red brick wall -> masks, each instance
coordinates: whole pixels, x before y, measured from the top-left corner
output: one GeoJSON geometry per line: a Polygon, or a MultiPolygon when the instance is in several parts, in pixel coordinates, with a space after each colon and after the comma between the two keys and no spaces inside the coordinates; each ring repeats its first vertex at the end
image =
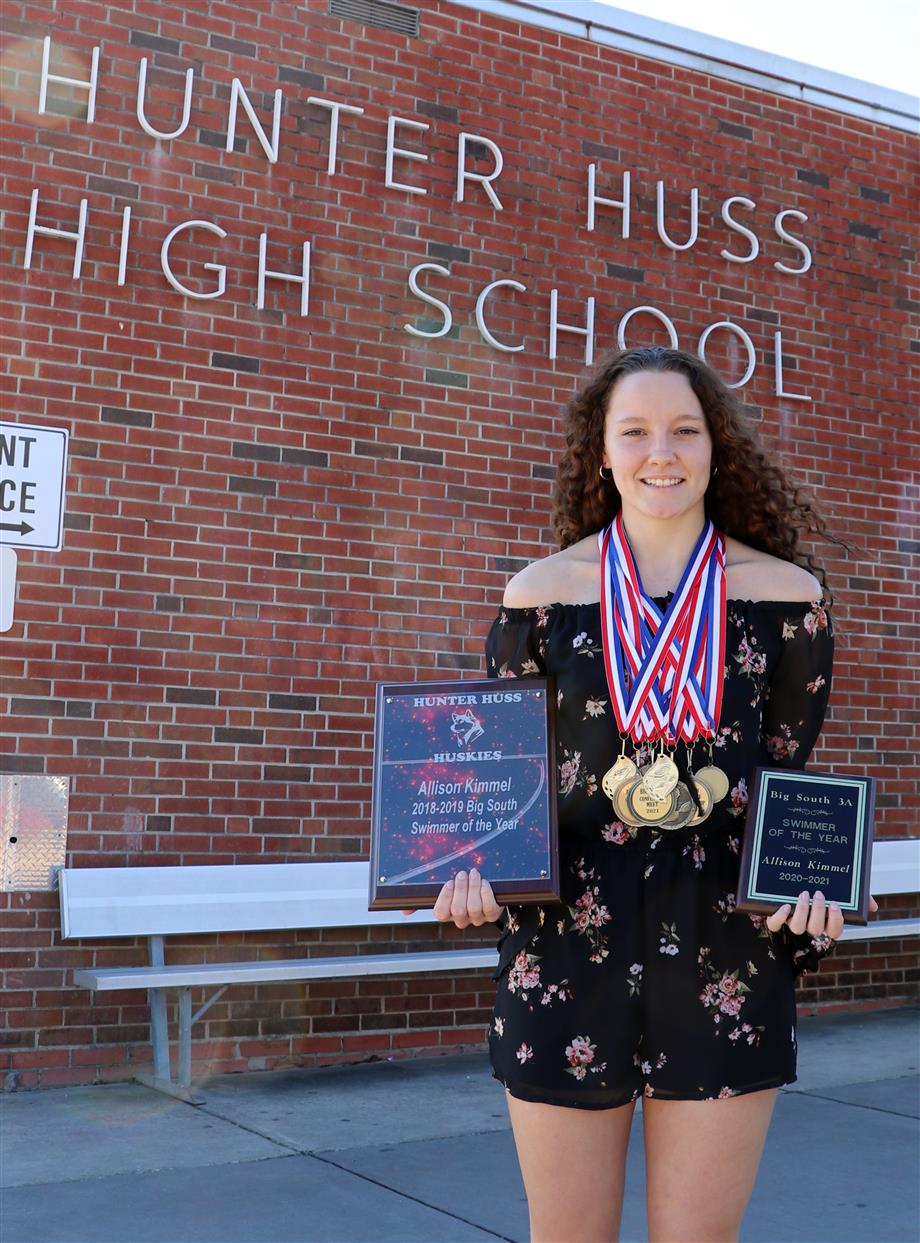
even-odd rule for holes
{"type": "MultiPolygon", "coordinates": [[[[5,415],[72,431],[64,550],[22,553],[15,627],[3,638],[4,771],[71,777],[70,866],[360,858],[366,856],[374,683],[482,673],[482,640],[511,572],[552,548],[547,516],[562,404],[584,371],[582,340],[562,332],[556,361],[547,358],[550,290],[558,287],[563,322],[584,323],[586,297],[597,296],[597,354],[615,342],[620,315],[648,303],[672,317],[682,345],[694,349],[705,326],[728,318],[752,335],[758,368],[743,392],[770,442],[812,487],[836,530],[862,550],[824,557],[838,601],[839,652],[831,711],[817,761],[883,777],[879,836],[916,833],[915,707],[909,672],[918,666],[916,492],[908,473],[917,402],[907,366],[919,349],[911,204],[916,202],[915,139],[899,130],[439,2],[423,4],[418,40],[329,17],[326,2],[128,5],[75,0],[57,8],[6,0],[3,15],[2,299],[5,415]],[[158,264],[161,240],[180,221],[206,217],[229,234],[175,245],[178,276],[210,289],[202,258],[227,264],[225,297],[191,302],[169,287],[158,264]],[[477,185],[455,202],[456,150],[461,129],[498,141],[506,158],[497,213],[477,185]],[[285,91],[279,162],[270,167],[241,112],[235,152],[224,151],[231,77],[238,75],[267,126],[274,89],[285,91]],[[52,35],[52,72],[87,77],[91,48],[101,46],[96,120],[85,122],[86,93],[52,86],[49,115],[37,116],[41,38],[52,35]],[[270,268],[298,271],[303,241],[313,243],[309,318],[300,319],[297,290],[269,281],[264,311],[254,309],[259,233],[268,230],[270,268]],[[80,198],[90,201],[83,276],[72,279],[73,244],[37,237],[31,271],[22,270],[30,194],[39,187],[39,224],[75,229],[80,198]],[[407,291],[408,270],[426,260],[451,269],[422,282],[455,312],[450,336],[425,342],[402,326],[441,320],[407,291]],[[164,131],[179,124],[185,69],[196,69],[191,124],[182,138],[157,144],[134,117],[138,64],[149,57],[149,120],[164,131]],[[423,136],[400,128],[396,145],[427,152],[427,164],[397,160],[395,179],[428,188],[425,197],[383,186],[388,113],[429,123],[423,136]],[[632,231],[622,239],[620,213],[599,207],[597,231],[585,229],[588,163],[598,164],[598,193],[619,198],[623,169],[632,171],[632,231]],[[688,238],[690,186],[700,189],[700,238],[690,251],[670,251],[655,234],[655,182],[665,182],[671,236],[688,238]],[[720,256],[749,246],[720,222],[719,205],[732,194],[751,196],[757,209],[734,211],[761,239],[759,258],[742,266],[720,256]],[[479,289],[505,276],[528,287],[492,297],[491,330],[524,351],[502,354],[479,338],[473,312],[479,289]],[[365,108],[342,119],[337,174],[326,176],[328,113],[305,102],[311,93],[365,108]],[[808,274],[783,274],[802,258],[771,226],[785,207],[809,217],[786,225],[814,254],[808,274]],[[774,395],[774,331],[782,330],[786,387],[808,402],[774,395]],[[133,208],[126,283],[116,285],[123,207],[133,208]]],[[[494,989],[486,973],[233,990],[196,1029],[195,1071],[482,1047],[494,989]]],[[[9,1087],[125,1077],[150,1058],[144,993],[93,996],[70,985],[72,967],[143,961],[143,945],[61,944],[56,893],[2,894],[6,1001],[0,1044],[9,1087]]],[[[843,947],[802,996],[817,1005],[891,1004],[917,996],[916,956],[905,941],[843,947]]],[[[208,953],[234,959],[242,941],[278,957],[357,943],[350,932],[210,938],[208,953]]],[[[373,928],[358,944],[470,942],[452,926],[405,933],[373,928]]],[[[716,330],[706,353],[732,382],[745,372],[738,339],[716,330]]],[[[627,343],[669,343],[662,325],[642,315],[628,325],[627,343]]]]}

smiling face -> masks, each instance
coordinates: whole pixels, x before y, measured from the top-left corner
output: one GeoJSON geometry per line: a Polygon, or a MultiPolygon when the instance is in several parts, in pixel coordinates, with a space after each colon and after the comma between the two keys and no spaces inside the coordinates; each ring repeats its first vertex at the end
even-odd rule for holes
{"type": "Polygon", "coordinates": [[[625,518],[632,509],[650,518],[673,518],[701,506],[710,478],[712,439],[699,401],[686,377],[680,372],[639,371],[621,377],[607,397],[604,436],[603,466],[612,468],[613,481],[622,499],[625,518]]]}

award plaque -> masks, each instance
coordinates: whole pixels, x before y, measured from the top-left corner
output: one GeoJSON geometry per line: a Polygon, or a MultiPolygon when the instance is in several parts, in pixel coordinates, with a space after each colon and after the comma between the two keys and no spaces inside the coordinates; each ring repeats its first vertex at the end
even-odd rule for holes
{"type": "Polygon", "coordinates": [[[799,893],[806,888],[811,896],[819,888],[827,903],[838,901],[845,922],[867,925],[875,788],[875,778],[760,767],[756,770],[747,812],[736,905],[742,911],[772,912],[785,902],[795,906],[799,893]]]}
{"type": "Polygon", "coordinates": [[[377,684],[373,774],[369,910],[432,906],[445,883],[460,871],[475,867],[491,885],[498,904],[560,899],[554,729],[555,685],[551,677],[377,684]]]}

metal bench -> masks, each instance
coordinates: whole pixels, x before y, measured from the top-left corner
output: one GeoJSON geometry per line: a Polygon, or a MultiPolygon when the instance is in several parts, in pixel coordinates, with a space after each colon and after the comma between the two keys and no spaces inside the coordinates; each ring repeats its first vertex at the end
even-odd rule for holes
{"type": "MultiPolygon", "coordinates": [[[[148,937],[149,965],[120,968],[87,968],[74,970],[73,985],[99,991],[146,988],[150,1000],[154,1074],[137,1073],[138,1081],[197,1105],[204,1099],[191,1088],[191,1028],[232,984],[273,982],[495,968],[499,959],[495,948],[481,948],[230,962],[166,964],[164,938],[172,935],[312,928],[388,926],[437,922],[431,910],[419,910],[408,918],[398,911],[367,911],[368,862],[157,867],[64,868],[59,874],[62,934],[65,939],[148,937]],[[178,990],[178,1049],[176,1078],[171,1073],[165,990],[178,990]],[[216,985],[217,991],[192,1013],[191,988],[216,985]]],[[[871,892],[876,895],[915,892],[920,886],[920,838],[874,843],[871,892]]],[[[911,936],[920,933],[920,918],[875,920],[865,927],[848,925],[842,940],[911,936]]]]}
{"type": "Polygon", "coordinates": [[[197,1105],[204,1102],[191,1088],[191,1028],[232,984],[258,983],[495,968],[499,957],[494,947],[274,960],[166,964],[164,937],[185,934],[437,923],[431,910],[419,910],[408,918],[399,911],[368,911],[368,862],[163,867],[64,868],[59,874],[62,934],[66,939],[148,937],[149,966],[75,969],[73,985],[100,991],[147,988],[150,1002],[154,1073],[135,1076],[147,1085],[197,1105]],[[178,990],[178,1053],[176,1078],[172,1078],[166,1010],[166,989],[178,990]],[[218,988],[193,1014],[191,988],[204,985],[218,988]]]}

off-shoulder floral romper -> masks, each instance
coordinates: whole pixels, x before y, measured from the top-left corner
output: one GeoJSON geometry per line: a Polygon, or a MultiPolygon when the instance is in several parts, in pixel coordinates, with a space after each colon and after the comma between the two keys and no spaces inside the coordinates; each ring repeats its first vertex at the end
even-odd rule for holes
{"type": "MultiPolygon", "coordinates": [[[[642,1094],[665,1099],[719,1099],[796,1081],[795,976],[816,967],[834,944],[767,928],[764,916],[735,911],[743,818],[753,771],[758,765],[803,768],[823,724],[832,673],[833,629],[826,603],[728,601],[723,707],[713,759],[729,776],[730,793],[695,830],[630,829],[616,820],[599,780],[621,750],[604,671],[599,604],[566,604],[500,609],[486,640],[487,675],[502,678],[551,675],[555,678],[561,902],[508,905],[502,917],[496,997],[489,1035],[491,1075],[521,1099],[592,1109],[619,1107],[642,1094]]],[[[682,743],[675,757],[684,777],[688,758],[682,743]]],[[[708,762],[698,743],[694,768],[708,762]]],[[[671,595],[655,601],[664,612],[671,595]]]]}

